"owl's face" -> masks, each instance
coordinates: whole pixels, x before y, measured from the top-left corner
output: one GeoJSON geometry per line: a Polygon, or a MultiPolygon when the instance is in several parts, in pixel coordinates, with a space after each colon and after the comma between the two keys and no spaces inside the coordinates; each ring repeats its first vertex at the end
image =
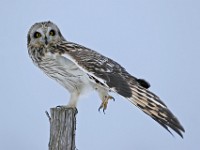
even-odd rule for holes
{"type": "Polygon", "coordinates": [[[56,43],[60,41],[65,40],[57,26],[53,23],[49,21],[48,22],[44,22],[36,23],[31,27],[28,33],[28,39],[27,43],[28,45],[30,44],[36,46],[48,46],[50,44],[56,43]]]}

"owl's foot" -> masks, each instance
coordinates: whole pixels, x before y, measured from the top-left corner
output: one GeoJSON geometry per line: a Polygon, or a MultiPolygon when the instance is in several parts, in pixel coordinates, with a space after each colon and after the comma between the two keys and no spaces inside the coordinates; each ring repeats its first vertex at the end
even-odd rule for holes
{"type": "Polygon", "coordinates": [[[69,109],[72,109],[76,111],[78,111],[77,108],[69,105],[59,105],[55,107],[63,110],[69,109]]]}
{"type": "Polygon", "coordinates": [[[108,101],[111,99],[111,100],[115,101],[114,97],[113,97],[109,95],[110,96],[105,96],[105,98],[103,99],[101,104],[99,108],[98,109],[99,112],[102,108],[104,113],[105,113],[105,111],[107,108],[108,101]]]}

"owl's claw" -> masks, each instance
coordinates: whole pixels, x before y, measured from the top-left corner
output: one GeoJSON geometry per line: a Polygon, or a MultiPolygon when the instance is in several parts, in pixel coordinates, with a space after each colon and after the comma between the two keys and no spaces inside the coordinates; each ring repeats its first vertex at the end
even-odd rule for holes
{"type": "Polygon", "coordinates": [[[114,97],[110,96],[105,96],[105,98],[102,102],[99,108],[98,109],[99,112],[102,108],[103,110],[104,115],[105,113],[105,111],[107,108],[108,101],[111,99],[111,100],[115,101],[114,97]]]}
{"type": "Polygon", "coordinates": [[[78,111],[76,107],[74,107],[66,105],[59,105],[55,107],[62,110],[71,109],[72,109],[76,111],[77,113],[78,111]]]}
{"type": "Polygon", "coordinates": [[[64,109],[71,108],[66,105],[59,105],[57,106],[56,107],[56,108],[63,109],[64,109]]]}

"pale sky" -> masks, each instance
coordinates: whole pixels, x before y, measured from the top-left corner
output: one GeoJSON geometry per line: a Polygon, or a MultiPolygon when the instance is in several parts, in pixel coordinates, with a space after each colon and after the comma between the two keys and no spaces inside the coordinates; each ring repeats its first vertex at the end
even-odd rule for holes
{"type": "Polygon", "coordinates": [[[1,26],[0,30],[1,52],[0,67],[1,65],[0,82],[1,100],[0,111],[0,149],[5,150],[43,150],[48,149],[49,133],[49,122],[44,112],[52,107],[59,105],[64,105],[68,103],[69,93],[57,83],[47,77],[44,73],[34,66],[28,55],[26,43],[28,30],[35,22],[45,21],[50,20],[57,24],[65,38],[70,41],[75,42],[97,51],[109,57],[118,62],[127,69],[128,72],[137,77],[145,79],[152,84],[150,90],[157,94],[166,104],[171,111],[176,115],[185,129],[184,139],[181,139],[175,132],[173,138],[165,129],[126,100],[116,94],[112,94],[116,100],[115,102],[110,101],[105,115],[98,112],[98,108],[101,102],[97,94],[93,93],[86,96],[80,99],[78,106],[76,138],[76,145],[79,150],[142,150],[146,149],[163,150],[194,150],[200,148],[200,141],[199,137],[200,131],[200,97],[200,1],[196,0],[111,0],[62,0],[58,1],[54,0],[36,0],[32,1],[22,0],[14,1],[0,0],[0,14],[1,26]]]}

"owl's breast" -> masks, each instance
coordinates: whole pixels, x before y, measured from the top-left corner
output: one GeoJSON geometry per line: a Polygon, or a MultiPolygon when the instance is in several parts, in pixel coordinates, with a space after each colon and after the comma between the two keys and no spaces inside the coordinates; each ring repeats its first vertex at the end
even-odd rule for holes
{"type": "Polygon", "coordinates": [[[72,91],[75,89],[80,91],[87,86],[90,85],[90,82],[88,78],[88,75],[80,69],[79,68],[78,66],[68,59],[64,57],[57,55],[51,54],[53,55],[45,55],[42,60],[38,63],[38,67],[42,70],[43,70],[45,74],[46,74],[51,78],[55,80],[61,84],[63,86],[70,91],[72,91]]]}

